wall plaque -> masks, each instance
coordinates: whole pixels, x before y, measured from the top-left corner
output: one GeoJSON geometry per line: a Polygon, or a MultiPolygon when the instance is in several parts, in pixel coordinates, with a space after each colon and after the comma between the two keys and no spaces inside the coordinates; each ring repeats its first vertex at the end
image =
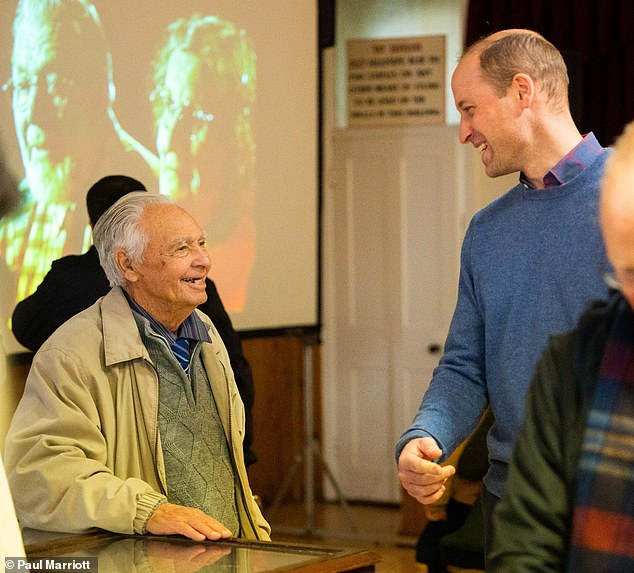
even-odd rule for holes
{"type": "Polygon", "coordinates": [[[349,40],[347,44],[347,101],[348,127],[407,126],[416,126],[445,123],[445,35],[434,35],[408,38],[349,40]]]}

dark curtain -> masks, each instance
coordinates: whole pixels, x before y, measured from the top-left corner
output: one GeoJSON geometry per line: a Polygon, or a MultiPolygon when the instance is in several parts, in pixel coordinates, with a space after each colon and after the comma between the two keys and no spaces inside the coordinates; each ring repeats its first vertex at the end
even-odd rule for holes
{"type": "Polygon", "coordinates": [[[569,68],[571,110],[579,128],[582,133],[593,131],[603,145],[611,145],[627,123],[634,118],[634,42],[631,27],[634,22],[634,2],[627,0],[534,0],[527,2],[519,2],[511,0],[469,0],[466,39],[467,45],[489,33],[507,28],[529,28],[541,33],[562,52],[569,68]]]}

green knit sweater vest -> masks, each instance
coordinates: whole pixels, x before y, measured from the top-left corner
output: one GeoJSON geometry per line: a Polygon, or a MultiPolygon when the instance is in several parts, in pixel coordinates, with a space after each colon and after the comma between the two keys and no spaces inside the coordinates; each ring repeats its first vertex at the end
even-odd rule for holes
{"type": "MultiPolygon", "coordinates": [[[[239,520],[236,502],[236,479],[229,445],[224,433],[207,374],[200,356],[200,343],[196,343],[192,352],[189,377],[184,371],[172,353],[166,341],[151,331],[147,322],[139,328],[144,343],[157,370],[159,379],[159,407],[158,420],[166,473],[169,502],[200,509],[224,525],[237,537],[240,532],[239,520]]],[[[135,316],[137,322],[145,320],[135,316]]]]}

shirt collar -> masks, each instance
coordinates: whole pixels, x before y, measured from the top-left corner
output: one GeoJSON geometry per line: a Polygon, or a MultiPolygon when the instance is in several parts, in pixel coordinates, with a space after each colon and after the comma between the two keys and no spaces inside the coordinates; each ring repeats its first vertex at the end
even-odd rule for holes
{"type": "Polygon", "coordinates": [[[155,333],[162,337],[171,345],[177,338],[185,338],[196,341],[205,342],[212,342],[206,326],[194,310],[186,319],[185,319],[179,328],[176,336],[167,328],[153,317],[142,307],[136,303],[128,293],[124,290],[125,296],[133,312],[148,320],[151,328],[155,333]]]}
{"type": "MultiPolygon", "coordinates": [[[[590,132],[583,137],[582,141],[578,144],[567,154],[544,176],[543,181],[546,188],[550,188],[562,185],[572,180],[589,165],[603,152],[603,148],[599,143],[594,134],[590,132]]],[[[527,179],[523,173],[520,173],[520,182],[525,186],[530,188],[534,187],[527,179]]]]}

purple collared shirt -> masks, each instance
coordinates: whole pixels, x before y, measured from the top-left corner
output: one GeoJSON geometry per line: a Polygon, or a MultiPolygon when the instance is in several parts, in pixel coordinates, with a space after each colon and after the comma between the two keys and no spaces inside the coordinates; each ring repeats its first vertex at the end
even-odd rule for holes
{"type": "MultiPolygon", "coordinates": [[[[544,176],[543,180],[545,188],[551,188],[561,185],[570,181],[575,177],[597,158],[603,151],[604,148],[600,145],[594,134],[591,132],[584,136],[583,140],[576,146],[565,156],[544,176]]],[[[520,172],[520,182],[526,186],[531,188],[535,188],[526,178],[524,174],[520,172]]]]}

